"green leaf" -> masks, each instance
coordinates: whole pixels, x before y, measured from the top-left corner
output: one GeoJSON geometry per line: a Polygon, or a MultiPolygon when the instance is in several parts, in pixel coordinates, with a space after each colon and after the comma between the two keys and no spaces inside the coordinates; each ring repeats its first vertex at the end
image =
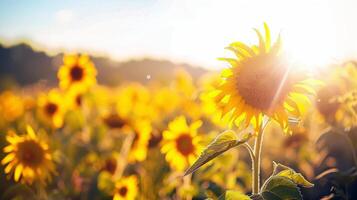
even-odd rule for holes
{"type": "Polygon", "coordinates": [[[255,195],[251,195],[250,198],[253,200],[264,200],[264,197],[260,194],[253,194],[255,195]]]}
{"type": "Polygon", "coordinates": [[[293,181],[295,183],[304,187],[308,187],[309,188],[314,186],[315,185],[305,179],[301,173],[297,173],[291,169],[289,170],[284,170],[278,173],[278,176],[286,177],[293,181]]]}
{"type": "Polygon", "coordinates": [[[294,170],[284,165],[280,164],[278,164],[274,162],[274,175],[279,176],[285,177],[289,179],[295,183],[296,184],[309,188],[314,186],[315,185],[305,179],[303,175],[300,173],[295,172],[294,170]],[[281,170],[279,172],[279,169],[283,169],[281,170]]]}
{"type": "Polygon", "coordinates": [[[253,200],[250,197],[238,191],[228,190],[217,199],[219,200],[253,200]]]}
{"type": "Polygon", "coordinates": [[[302,196],[299,189],[295,183],[291,180],[285,177],[281,176],[271,176],[264,184],[262,189],[262,193],[261,193],[265,200],[302,200],[302,196]]]}
{"type": "Polygon", "coordinates": [[[242,144],[249,140],[249,138],[253,135],[250,133],[246,134],[244,138],[243,139],[239,139],[234,131],[229,130],[224,132],[219,135],[210,143],[191,167],[185,172],[184,176],[185,176],[192,173],[198,169],[200,167],[211,160],[232,148],[242,144]]]}

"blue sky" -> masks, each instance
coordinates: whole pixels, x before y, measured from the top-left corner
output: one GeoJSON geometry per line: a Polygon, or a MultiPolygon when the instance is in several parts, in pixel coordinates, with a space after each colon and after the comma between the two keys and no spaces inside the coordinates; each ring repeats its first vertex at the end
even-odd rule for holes
{"type": "Polygon", "coordinates": [[[294,61],[310,66],[322,65],[326,63],[337,62],[357,56],[357,26],[355,22],[357,3],[352,0],[339,1],[335,0],[302,0],[298,1],[276,0],[267,1],[249,0],[136,0],[96,1],[92,0],[80,1],[58,1],[30,0],[26,1],[0,0],[0,37],[2,42],[12,42],[24,39],[30,40],[52,51],[77,51],[82,50],[104,54],[116,59],[127,59],[141,57],[167,58],[176,61],[182,61],[204,66],[208,68],[218,68],[224,66],[215,59],[228,54],[222,49],[232,41],[240,40],[250,43],[257,42],[252,27],[262,28],[262,24],[265,20],[272,29],[274,36],[281,32],[285,45],[285,49],[294,61]]]}

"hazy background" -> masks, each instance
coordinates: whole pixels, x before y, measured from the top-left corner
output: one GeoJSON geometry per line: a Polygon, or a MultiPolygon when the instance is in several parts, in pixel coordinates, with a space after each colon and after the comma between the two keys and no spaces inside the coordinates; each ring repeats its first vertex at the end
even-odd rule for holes
{"type": "Polygon", "coordinates": [[[270,1],[246,0],[129,0],[91,1],[50,1],[40,0],[24,1],[0,0],[0,42],[7,46],[20,41],[30,41],[37,50],[45,48],[54,53],[61,51],[75,51],[82,50],[108,56],[118,60],[147,57],[167,59],[177,62],[185,62],[211,69],[216,69],[225,65],[215,59],[225,54],[224,47],[232,41],[241,40],[251,43],[257,40],[251,28],[256,27],[262,28],[262,24],[265,20],[270,26],[275,36],[280,32],[283,37],[286,49],[294,62],[306,64],[308,68],[342,60],[356,58],[357,52],[357,43],[356,39],[357,31],[356,21],[357,17],[357,1],[349,0],[303,0],[297,1],[275,0],[270,1]]]}

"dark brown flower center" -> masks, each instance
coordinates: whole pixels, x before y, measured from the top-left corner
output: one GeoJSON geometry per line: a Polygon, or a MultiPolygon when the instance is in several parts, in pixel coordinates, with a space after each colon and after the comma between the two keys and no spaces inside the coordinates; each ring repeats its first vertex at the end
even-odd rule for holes
{"type": "Polygon", "coordinates": [[[306,135],[301,133],[296,133],[295,135],[295,133],[291,136],[290,136],[284,140],[283,145],[284,147],[289,148],[293,148],[295,149],[301,147],[308,139],[306,135]]]}
{"type": "Polygon", "coordinates": [[[77,106],[81,106],[82,104],[82,96],[81,95],[77,95],[75,99],[75,101],[77,105],[77,106]]]}
{"type": "Polygon", "coordinates": [[[44,151],[42,147],[35,141],[31,140],[27,140],[18,144],[18,149],[17,156],[20,161],[20,162],[26,166],[34,167],[38,167],[43,161],[44,157],[44,151]]]}
{"type": "Polygon", "coordinates": [[[114,174],[117,167],[117,161],[113,158],[108,158],[110,159],[106,159],[104,167],[104,170],[108,171],[109,173],[114,174]]]}
{"type": "Polygon", "coordinates": [[[84,71],[82,67],[78,66],[73,66],[70,71],[70,75],[72,80],[74,81],[78,81],[82,80],[82,79],[84,75],[84,71]]]}
{"type": "Polygon", "coordinates": [[[162,139],[162,134],[157,131],[155,131],[151,133],[151,135],[148,145],[149,148],[154,148],[159,144],[162,139]]]}
{"type": "Polygon", "coordinates": [[[192,138],[193,139],[189,134],[183,134],[177,138],[176,141],[176,146],[178,150],[182,155],[186,156],[194,152],[195,148],[192,142],[192,138]]]}
{"type": "Polygon", "coordinates": [[[126,186],[124,186],[119,189],[119,194],[123,197],[125,197],[127,194],[128,190],[126,186]]]}
{"type": "Polygon", "coordinates": [[[112,114],[110,115],[104,119],[105,124],[111,128],[122,128],[126,123],[126,121],[121,118],[116,114],[112,114]]]}
{"type": "Polygon", "coordinates": [[[290,89],[288,68],[275,56],[264,54],[266,55],[261,55],[242,61],[242,67],[238,66],[239,67],[239,71],[237,75],[237,88],[239,93],[243,98],[246,103],[253,107],[261,110],[268,111],[273,108],[280,103],[282,103],[287,95],[290,89]]]}
{"type": "Polygon", "coordinates": [[[46,112],[48,116],[52,116],[57,112],[58,108],[58,106],[56,104],[52,103],[47,103],[47,105],[45,107],[45,112],[46,112]]]}

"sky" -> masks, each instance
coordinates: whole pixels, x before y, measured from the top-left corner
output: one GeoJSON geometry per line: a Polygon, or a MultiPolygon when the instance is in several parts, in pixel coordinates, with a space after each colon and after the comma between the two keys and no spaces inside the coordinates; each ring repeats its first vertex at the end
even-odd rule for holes
{"type": "Polygon", "coordinates": [[[178,62],[185,62],[205,67],[209,69],[217,69],[226,65],[216,58],[224,56],[232,56],[223,49],[232,41],[242,41],[252,45],[258,41],[252,28],[263,30],[263,22],[267,22],[272,31],[272,37],[276,36],[280,33],[284,43],[284,48],[290,60],[308,68],[320,67],[328,63],[337,63],[348,59],[357,58],[357,1],[351,0],[301,0],[297,1],[279,0],[261,1],[253,0],[122,0],[96,1],[92,0],[78,1],[63,0],[59,1],[41,0],[0,0],[0,42],[11,43],[23,40],[29,40],[36,44],[53,52],[60,51],[82,51],[93,52],[109,56],[114,59],[121,60],[146,57],[172,60],[178,62]]]}

